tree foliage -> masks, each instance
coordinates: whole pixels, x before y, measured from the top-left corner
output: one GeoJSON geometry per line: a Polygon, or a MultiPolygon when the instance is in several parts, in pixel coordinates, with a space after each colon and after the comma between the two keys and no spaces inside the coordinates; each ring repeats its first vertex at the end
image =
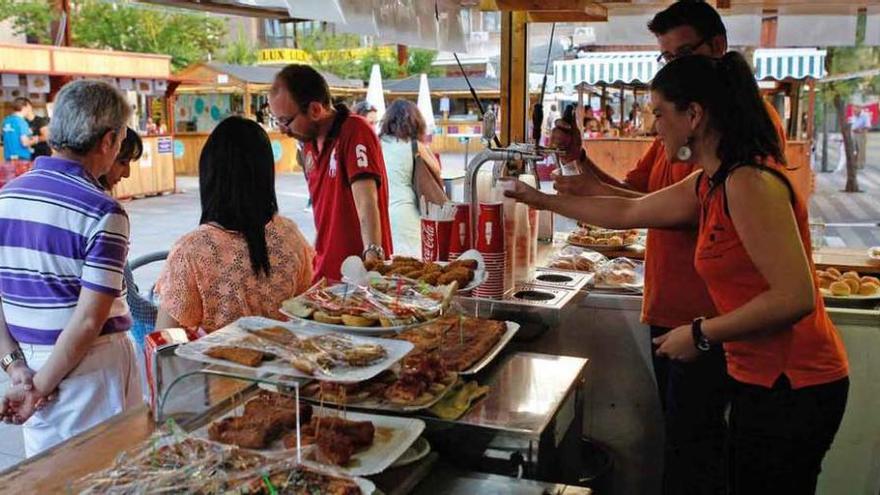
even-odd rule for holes
{"type": "Polygon", "coordinates": [[[313,67],[318,70],[334,74],[344,79],[360,77],[360,67],[349,59],[344,57],[336,56],[332,51],[355,48],[359,47],[359,39],[357,35],[345,34],[339,35],[326,30],[321,30],[298,36],[297,40],[300,48],[306,52],[311,58],[313,67]]]}
{"type": "Polygon", "coordinates": [[[0,0],[0,21],[10,19],[14,34],[19,35],[24,35],[28,38],[43,44],[48,44],[52,43],[51,34],[51,24],[55,19],[53,12],[45,1],[29,0],[25,1],[11,0],[0,0]]]}
{"type": "Polygon", "coordinates": [[[237,39],[228,45],[222,56],[222,58],[225,63],[237,65],[252,65],[256,63],[258,59],[257,54],[257,48],[247,41],[240,31],[237,39]]]}
{"type": "MultiPolygon", "coordinates": [[[[822,98],[834,106],[837,116],[837,122],[842,134],[847,171],[847,178],[844,192],[856,192],[860,190],[858,181],[854,146],[850,123],[846,119],[846,103],[853,94],[860,91],[864,93],[875,93],[880,92],[880,75],[871,77],[856,77],[828,83],[823,85],[822,98]]],[[[849,74],[875,68],[880,67],[880,48],[863,46],[866,23],[866,18],[865,14],[860,14],[856,34],[857,44],[853,47],[828,47],[826,61],[826,70],[829,76],[849,74]]]]}
{"type": "Polygon", "coordinates": [[[431,77],[439,76],[442,72],[440,68],[432,65],[437,56],[437,52],[433,50],[414,48],[409,48],[408,61],[406,71],[407,75],[415,75],[424,73],[431,77]]]}
{"type": "MultiPolygon", "coordinates": [[[[164,8],[160,9],[126,1],[108,2],[97,0],[73,0],[71,7],[71,29],[72,45],[82,47],[148,53],[166,54],[172,56],[172,66],[176,69],[214,56],[221,47],[226,31],[224,20],[205,14],[164,8]]],[[[0,0],[0,20],[11,18],[16,32],[26,34],[44,43],[51,42],[51,22],[55,20],[57,15],[45,0],[0,0]]]]}

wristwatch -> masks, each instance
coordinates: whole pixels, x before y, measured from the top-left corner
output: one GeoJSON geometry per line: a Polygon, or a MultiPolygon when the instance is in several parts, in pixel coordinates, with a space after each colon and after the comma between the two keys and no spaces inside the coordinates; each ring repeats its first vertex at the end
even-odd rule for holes
{"type": "Polygon", "coordinates": [[[20,360],[24,361],[25,357],[24,353],[19,349],[17,349],[4,356],[0,362],[0,367],[4,372],[16,361],[20,360]]]}
{"type": "Polygon", "coordinates": [[[370,244],[365,249],[362,254],[362,258],[366,258],[367,253],[372,252],[377,255],[380,259],[385,260],[385,254],[384,250],[381,246],[374,244],[370,244]]]}
{"type": "Polygon", "coordinates": [[[692,335],[695,347],[702,352],[706,352],[710,350],[711,344],[706,336],[702,333],[702,324],[706,317],[698,317],[692,321],[692,335]]]}

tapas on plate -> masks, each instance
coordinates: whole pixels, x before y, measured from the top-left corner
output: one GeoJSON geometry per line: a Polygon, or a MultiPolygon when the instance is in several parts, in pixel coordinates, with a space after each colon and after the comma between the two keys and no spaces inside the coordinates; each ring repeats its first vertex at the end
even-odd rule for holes
{"type": "Polygon", "coordinates": [[[304,293],[283,303],[282,313],[300,320],[311,321],[326,327],[341,330],[399,329],[410,325],[428,321],[439,316],[448,305],[458,286],[456,281],[437,287],[407,279],[378,277],[372,278],[364,285],[345,283],[333,285],[321,282],[304,293]]]}

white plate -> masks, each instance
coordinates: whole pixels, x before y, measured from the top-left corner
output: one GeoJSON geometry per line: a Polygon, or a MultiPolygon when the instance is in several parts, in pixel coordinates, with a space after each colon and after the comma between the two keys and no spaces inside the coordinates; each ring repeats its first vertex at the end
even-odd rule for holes
{"type": "Polygon", "coordinates": [[[594,279],[594,288],[600,290],[623,290],[642,291],[644,288],[644,265],[641,263],[636,263],[636,266],[632,270],[636,273],[637,277],[636,282],[632,283],[616,284],[607,284],[598,282],[599,277],[597,273],[594,279]]]}
{"type": "MultiPolygon", "coordinates": [[[[342,324],[333,324],[318,322],[312,319],[303,318],[295,315],[287,311],[283,306],[279,311],[286,316],[300,323],[312,325],[316,327],[338,332],[365,335],[379,335],[399,332],[409,327],[432,321],[438,317],[431,318],[425,321],[409,324],[384,327],[380,326],[362,327],[349,326],[342,324]]],[[[328,289],[332,292],[342,292],[346,290],[347,284],[338,284],[328,289]]],[[[354,290],[349,286],[349,290],[354,290]]]]}
{"type": "MultiPolygon", "coordinates": [[[[474,277],[472,281],[464,287],[457,290],[457,293],[469,292],[483,284],[488,278],[485,261],[481,253],[477,250],[471,249],[461,254],[457,260],[466,260],[471,259],[477,261],[477,267],[474,271],[474,277]]],[[[439,261],[435,264],[446,267],[450,262],[446,261],[439,261]]],[[[393,263],[393,259],[385,262],[389,264],[393,263]]]]}
{"type": "Polygon", "coordinates": [[[837,296],[832,294],[826,289],[820,289],[824,299],[832,301],[859,301],[880,300],[880,294],[872,295],[869,296],[863,295],[837,296]]]}
{"type": "MultiPolygon", "coordinates": [[[[322,471],[328,468],[349,476],[367,476],[383,472],[402,456],[420,436],[426,425],[421,419],[352,412],[344,412],[343,418],[354,421],[371,421],[375,428],[374,441],[370,448],[352,456],[351,467],[320,464],[312,458],[314,446],[309,446],[303,449],[303,463],[321,466],[322,471]]],[[[294,456],[297,449],[286,449],[281,440],[277,440],[268,449],[254,451],[269,456],[279,455],[294,456]]],[[[324,417],[337,416],[341,413],[337,410],[313,406],[313,414],[324,417]]],[[[207,440],[210,423],[193,432],[193,435],[207,440]]],[[[244,403],[217,419],[218,420],[233,415],[243,415],[244,403]]]]}
{"type": "Polygon", "coordinates": [[[517,322],[506,321],[506,330],[497,343],[481,358],[475,362],[472,366],[465,370],[459,372],[459,375],[472,375],[479,372],[494,360],[497,356],[514,337],[521,327],[517,322]]]}
{"type": "Polygon", "coordinates": [[[393,468],[409,465],[419,461],[427,456],[431,451],[431,447],[429,443],[425,438],[420,436],[391,466],[393,468]]]}
{"type": "MultiPolygon", "coordinates": [[[[374,411],[386,411],[400,413],[411,413],[428,409],[437,403],[451,391],[458,384],[459,380],[458,374],[453,372],[448,373],[454,377],[446,388],[429,402],[423,404],[406,406],[393,403],[380,398],[370,397],[361,401],[353,402],[343,405],[337,403],[326,399],[322,402],[325,405],[342,408],[367,410],[374,411]]],[[[313,404],[320,404],[318,397],[306,396],[301,391],[300,398],[313,404]]]]}
{"type": "Polygon", "coordinates": [[[354,343],[377,344],[385,348],[387,354],[386,358],[364,367],[339,366],[327,372],[318,371],[314,376],[307,375],[279,358],[261,363],[259,367],[250,367],[236,363],[208,356],[204,353],[208,348],[219,345],[229,345],[249,334],[247,330],[279,326],[289,329],[293,333],[305,336],[325,335],[332,332],[310,325],[298,325],[260,317],[244,317],[229,325],[198,340],[176,347],[175,354],[188,359],[229,367],[249,370],[264,374],[272,373],[287,376],[319,379],[347,383],[364,381],[377,375],[392,366],[412,350],[413,344],[404,341],[356,336],[340,336],[349,339],[354,343]]]}

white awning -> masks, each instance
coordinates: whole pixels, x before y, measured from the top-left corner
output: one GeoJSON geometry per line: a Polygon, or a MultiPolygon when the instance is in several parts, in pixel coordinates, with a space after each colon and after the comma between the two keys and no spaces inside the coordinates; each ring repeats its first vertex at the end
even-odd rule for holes
{"type": "Polygon", "coordinates": [[[648,83],[660,68],[656,58],[660,55],[658,51],[632,51],[628,52],[591,52],[583,54],[576,59],[554,62],[554,72],[557,86],[574,86],[583,82],[593,85],[598,84],[610,84],[620,82],[630,84],[637,82],[648,83]]]}
{"type": "MultiPolygon", "coordinates": [[[[628,52],[588,52],[574,60],[554,61],[555,86],[569,89],[581,83],[599,85],[649,83],[662,66],[656,61],[660,53],[656,51],[632,51],[628,52]]],[[[826,50],[805,49],[756,49],[752,61],[757,80],[770,79],[780,80],[787,79],[804,79],[809,78],[820,79],[826,74],[824,69],[826,50]]]]}
{"type": "Polygon", "coordinates": [[[771,79],[779,80],[788,79],[805,79],[809,78],[820,79],[825,76],[825,65],[826,51],[812,48],[796,48],[788,49],[782,48],[780,49],[755,49],[752,65],[758,80],[771,79]]]}

